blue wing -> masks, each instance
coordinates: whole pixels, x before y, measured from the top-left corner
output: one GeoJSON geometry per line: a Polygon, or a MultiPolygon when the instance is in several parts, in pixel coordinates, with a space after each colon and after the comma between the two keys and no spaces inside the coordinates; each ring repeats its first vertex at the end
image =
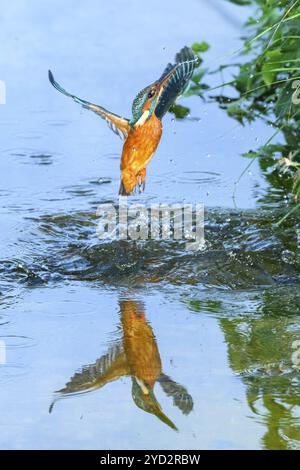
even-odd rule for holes
{"type": "Polygon", "coordinates": [[[185,47],[175,56],[176,64],[169,64],[158,81],[161,82],[162,90],[155,109],[156,116],[160,119],[164,116],[176,99],[179,96],[184,92],[188,85],[194,70],[198,64],[198,59],[190,47],[185,47]]]}

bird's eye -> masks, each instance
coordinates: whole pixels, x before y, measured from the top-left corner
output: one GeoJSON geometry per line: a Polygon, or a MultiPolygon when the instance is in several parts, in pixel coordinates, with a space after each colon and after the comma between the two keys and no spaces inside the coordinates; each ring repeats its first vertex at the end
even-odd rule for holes
{"type": "Polygon", "coordinates": [[[155,90],[153,89],[151,91],[150,89],[150,93],[149,91],[147,98],[149,99],[152,98],[155,94],[155,90]]]}

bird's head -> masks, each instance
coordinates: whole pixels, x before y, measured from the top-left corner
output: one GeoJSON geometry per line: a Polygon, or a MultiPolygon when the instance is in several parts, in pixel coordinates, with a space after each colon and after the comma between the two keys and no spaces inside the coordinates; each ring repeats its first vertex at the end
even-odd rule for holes
{"type": "MultiPolygon", "coordinates": [[[[163,77],[152,84],[141,90],[135,98],[133,102],[132,109],[132,116],[131,125],[141,125],[148,120],[152,116],[160,102],[163,95],[166,86],[169,82],[172,77],[172,73],[167,74],[169,75],[163,77]]],[[[157,118],[161,118],[160,114],[157,118]]]]}
{"type": "Polygon", "coordinates": [[[154,394],[153,387],[140,379],[136,377],[132,377],[132,396],[135,403],[139,408],[148,413],[150,413],[156,416],[163,422],[173,429],[177,431],[177,427],[175,425],[164,413],[154,394]]]}
{"type": "Polygon", "coordinates": [[[158,82],[156,82],[148,86],[139,92],[133,102],[132,109],[132,116],[131,125],[140,125],[144,123],[148,119],[152,116],[156,105],[159,94],[160,87],[158,82]]]}
{"type": "Polygon", "coordinates": [[[130,124],[134,126],[144,124],[154,114],[160,121],[178,97],[186,91],[194,70],[199,64],[199,59],[194,53],[192,49],[188,47],[184,47],[175,57],[176,63],[168,65],[159,79],[139,92],[133,102],[132,111],[132,117],[130,124]]]}

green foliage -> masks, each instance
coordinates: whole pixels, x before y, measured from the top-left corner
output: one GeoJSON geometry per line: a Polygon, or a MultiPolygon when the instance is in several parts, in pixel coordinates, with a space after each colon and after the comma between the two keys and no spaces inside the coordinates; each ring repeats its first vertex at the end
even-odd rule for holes
{"type": "Polygon", "coordinates": [[[172,114],[174,114],[177,119],[182,119],[186,118],[189,114],[190,113],[190,109],[187,107],[181,105],[175,104],[173,104],[169,110],[172,114]]]}
{"type": "Polygon", "coordinates": [[[227,0],[240,5],[252,4],[257,6],[255,16],[250,18],[247,23],[249,33],[244,43],[244,47],[241,53],[250,59],[239,66],[229,86],[239,93],[233,104],[230,97],[222,97],[223,102],[220,107],[227,110],[228,115],[236,119],[241,123],[250,122],[259,117],[280,130],[285,142],[248,152],[245,156],[260,159],[262,169],[266,168],[262,161],[267,158],[268,179],[274,181],[278,175],[282,187],[289,190],[297,200],[300,193],[299,173],[300,163],[300,155],[298,151],[298,145],[300,137],[300,102],[298,98],[300,86],[300,32],[300,0],[253,0],[249,1],[227,0]],[[270,178],[270,173],[274,173],[275,178],[270,178]]]}
{"type": "Polygon", "coordinates": [[[251,0],[229,0],[230,2],[235,4],[244,6],[246,5],[250,5],[252,3],[251,0]]]}
{"type": "MultiPolygon", "coordinates": [[[[300,138],[300,0],[224,0],[241,6],[252,5],[254,13],[248,20],[246,24],[247,32],[242,49],[236,53],[241,57],[240,64],[222,64],[216,72],[222,72],[232,66],[232,80],[212,89],[201,82],[208,69],[202,67],[202,59],[199,55],[208,50],[209,46],[206,42],[194,43],[192,47],[194,51],[199,57],[199,68],[193,77],[191,85],[185,96],[196,95],[204,98],[204,92],[222,88],[222,95],[215,94],[211,98],[233,118],[243,125],[250,123],[257,119],[263,120],[274,129],[274,134],[259,148],[250,150],[243,155],[251,159],[258,158],[261,168],[270,184],[277,189],[281,189],[283,194],[291,195],[288,199],[292,202],[300,199],[300,153],[298,149],[300,138]],[[280,141],[274,143],[275,138],[280,141]],[[235,92],[230,96],[232,90],[235,92]]],[[[176,104],[171,110],[177,118],[185,118],[189,113],[189,109],[176,104]]],[[[296,205],[293,211],[300,206],[296,205]]]]}
{"type": "MultiPolygon", "coordinates": [[[[246,24],[247,32],[242,49],[235,54],[241,56],[240,64],[222,64],[217,71],[222,73],[224,69],[233,68],[232,80],[208,91],[222,88],[222,95],[215,95],[211,97],[233,118],[243,125],[250,123],[257,119],[263,120],[275,130],[271,137],[258,149],[251,149],[243,155],[251,159],[258,158],[261,168],[270,184],[277,189],[282,189],[282,194],[291,195],[288,199],[292,202],[300,199],[300,153],[298,149],[300,137],[300,0],[224,0],[241,6],[250,5],[254,7],[254,14],[248,20],[246,24]],[[280,142],[274,143],[275,138],[278,139],[280,134],[280,142]],[[234,96],[228,95],[233,88],[234,96]]],[[[202,97],[208,87],[201,83],[203,76],[208,70],[201,68],[199,73],[195,74],[188,95],[198,95],[202,97]]],[[[192,47],[196,53],[202,53],[208,49],[208,43],[195,43],[192,47]]],[[[189,113],[186,109],[180,113],[182,118],[189,113]]],[[[299,209],[299,203],[292,210],[299,209]]]]}
{"type": "Polygon", "coordinates": [[[206,52],[209,48],[210,47],[208,43],[204,41],[200,43],[196,42],[191,46],[194,51],[194,52],[198,53],[202,52],[206,52]]]}

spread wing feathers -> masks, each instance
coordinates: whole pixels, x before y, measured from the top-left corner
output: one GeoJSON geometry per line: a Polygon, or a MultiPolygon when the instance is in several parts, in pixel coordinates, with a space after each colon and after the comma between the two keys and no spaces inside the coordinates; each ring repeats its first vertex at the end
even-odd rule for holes
{"type": "Polygon", "coordinates": [[[183,414],[188,414],[192,411],[193,407],[193,400],[191,396],[188,392],[186,388],[172,380],[170,377],[164,374],[161,374],[158,380],[160,384],[166,395],[173,398],[173,404],[179,408],[183,414]]]}
{"type": "Polygon", "coordinates": [[[173,70],[176,65],[175,63],[175,65],[171,63],[168,63],[168,64],[165,69],[159,80],[159,82],[163,80],[170,72],[172,70],[173,70]]]}
{"type": "Polygon", "coordinates": [[[191,48],[186,46],[185,45],[175,56],[175,60],[177,64],[179,64],[185,62],[194,61],[198,62],[198,59],[191,48]]]}
{"type": "Polygon", "coordinates": [[[191,48],[185,47],[175,56],[176,64],[169,64],[159,80],[162,84],[162,91],[155,109],[155,113],[158,118],[161,119],[175,101],[177,97],[181,95],[185,90],[194,71],[198,64],[198,60],[191,48]]]}
{"type": "Polygon", "coordinates": [[[83,107],[92,111],[99,115],[101,118],[105,119],[107,123],[111,130],[125,140],[128,134],[130,129],[130,125],[128,120],[108,111],[104,108],[100,106],[81,99],[76,96],[69,93],[56,82],[53,75],[49,69],[49,80],[52,85],[60,92],[66,96],[70,97],[76,102],[83,106],[83,107]]]}
{"type": "Polygon", "coordinates": [[[61,395],[76,393],[100,388],[109,382],[116,380],[122,376],[126,376],[130,373],[122,346],[118,344],[113,345],[106,354],[97,359],[95,363],[85,366],[78,372],[77,371],[64,388],[58,391],[61,395]]]}

